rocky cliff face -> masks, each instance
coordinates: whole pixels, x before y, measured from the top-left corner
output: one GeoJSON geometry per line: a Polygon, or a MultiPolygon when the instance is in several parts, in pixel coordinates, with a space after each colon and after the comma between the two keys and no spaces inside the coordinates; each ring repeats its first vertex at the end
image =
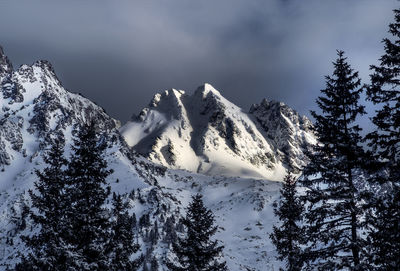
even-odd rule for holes
{"type": "Polygon", "coordinates": [[[272,145],[275,152],[281,161],[290,169],[297,173],[299,173],[302,166],[304,166],[307,161],[305,154],[316,141],[315,135],[312,133],[313,126],[310,120],[304,116],[300,116],[297,112],[281,102],[271,101],[264,99],[261,103],[252,105],[249,112],[255,119],[258,126],[268,142],[272,145]]]}
{"type": "Polygon", "coordinates": [[[242,109],[227,100],[215,89],[210,84],[205,84],[197,89],[192,95],[187,95],[184,91],[172,89],[156,95],[147,108],[143,109],[139,115],[123,126],[120,130],[129,145],[138,152],[153,161],[168,167],[184,169],[210,175],[218,175],[281,179],[287,168],[298,173],[300,168],[305,162],[304,151],[316,141],[311,129],[313,124],[305,117],[300,117],[298,113],[282,103],[264,101],[259,105],[253,105],[249,113],[245,113],[242,109]]]}

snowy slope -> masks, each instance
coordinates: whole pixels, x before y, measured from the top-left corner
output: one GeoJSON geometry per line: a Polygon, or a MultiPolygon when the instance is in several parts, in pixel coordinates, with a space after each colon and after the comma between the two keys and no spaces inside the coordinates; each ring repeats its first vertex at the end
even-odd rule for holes
{"type": "Polygon", "coordinates": [[[149,106],[143,109],[139,115],[123,126],[120,130],[129,146],[152,161],[170,168],[183,169],[208,175],[235,176],[281,180],[287,168],[297,172],[305,164],[304,152],[310,145],[315,143],[315,137],[311,131],[312,123],[305,117],[301,117],[293,110],[282,103],[264,101],[259,105],[253,105],[249,114],[227,100],[214,88],[208,84],[204,84],[191,95],[187,95],[184,91],[172,89],[155,95],[149,106]]]}
{"type": "Polygon", "coordinates": [[[220,229],[216,235],[217,239],[222,240],[223,245],[225,246],[224,253],[228,266],[229,270],[279,270],[281,263],[276,260],[276,252],[268,237],[272,231],[272,227],[277,221],[273,213],[273,209],[272,205],[279,195],[279,190],[281,186],[280,182],[240,178],[236,177],[211,177],[177,170],[175,171],[168,171],[169,174],[177,174],[174,182],[161,180],[160,185],[167,191],[174,191],[174,196],[186,206],[190,200],[190,195],[197,193],[203,194],[205,203],[207,207],[213,210],[215,217],[220,229]]]}
{"type": "MultiPolygon", "coordinates": [[[[62,133],[66,140],[65,155],[69,155],[73,129],[94,119],[98,131],[108,143],[105,158],[110,169],[114,170],[107,180],[115,192],[122,194],[129,200],[131,208],[140,222],[135,230],[142,249],[137,253],[144,255],[147,263],[156,258],[160,265],[160,270],[165,270],[164,261],[169,254],[171,235],[180,231],[179,216],[183,214],[192,194],[203,193],[206,204],[215,214],[217,224],[222,226],[216,236],[225,247],[225,258],[230,270],[277,270],[281,264],[275,260],[275,252],[268,238],[273,224],[276,220],[272,213],[272,204],[278,195],[280,183],[271,181],[230,177],[212,177],[181,170],[171,170],[153,163],[131,151],[118,131],[118,122],[108,116],[103,109],[81,95],[72,93],[63,88],[51,65],[43,60],[29,66],[25,64],[15,71],[0,47],[0,271],[12,268],[26,248],[20,237],[38,230],[32,226],[26,211],[30,204],[27,189],[34,189],[35,176],[34,170],[43,168],[42,154],[47,150],[52,139],[62,133]],[[155,240],[151,240],[152,232],[159,232],[155,240]]],[[[267,139],[268,131],[262,128],[266,120],[262,118],[261,109],[248,114],[222,97],[220,93],[207,84],[190,97],[181,91],[168,91],[155,97],[151,106],[142,113],[140,121],[130,122],[122,130],[129,145],[143,146],[142,154],[151,146],[150,159],[172,167],[180,167],[209,174],[246,175],[258,177],[267,176],[280,179],[275,173],[285,166],[277,150],[283,149],[267,139]],[[238,171],[230,173],[236,166],[238,171]],[[278,161],[273,163],[271,156],[278,161]]],[[[294,135],[309,135],[306,131],[291,119],[294,129],[293,140],[298,140],[294,135]]],[[[282,132],[285,126],[279,121],[282,132]]],[[[297,149],[295,142],[290,143],[297,149]]]]}

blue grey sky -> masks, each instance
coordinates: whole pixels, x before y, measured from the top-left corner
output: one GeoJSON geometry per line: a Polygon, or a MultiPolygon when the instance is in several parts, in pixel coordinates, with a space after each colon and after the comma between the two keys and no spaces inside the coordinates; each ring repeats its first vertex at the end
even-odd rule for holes
{"type": "Polygon", "coordinates": [[[0,43],[15,66],[41,59],[49,60],[67,89],[83,94],[105,108],[110,115],[124,122],[146,105],[156,92],[171,88],[184,89],[191,92],[204,82],[212,83],[228,99],[247,110],[252,103],[258,103],[264,98],[282,101],[304,114],[315,108],[315,100],[324,84],[324,76],[332,72],[332,62],[336,57],[336,49],[344,50],[353,68],[359,71],[364,83],[368,83],[369,65],[376,64],[383,53],[382,38],[387,37],[388,24],[393,20],[392,10],[400,5],[394,0],[220,0],[192,1],[188,0],[116,1],[107,0],[63,1],[0,0],[0,43]]]}

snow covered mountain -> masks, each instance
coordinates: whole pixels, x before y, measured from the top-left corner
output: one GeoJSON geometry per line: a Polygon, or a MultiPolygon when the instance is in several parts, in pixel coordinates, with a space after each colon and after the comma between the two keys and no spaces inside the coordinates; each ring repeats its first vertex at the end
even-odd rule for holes
{"type": "Polygon", "coordinates": [[[139,115],[123,126],[120,130],[126,141],[134,150],[154,162],[171,168],[182,169],[213,176],[219,175],[248,177],[275,180],[282,180],[283,176],[288,168],[296,172],[305,164],[304,151],[315,143],[315,137],[311,131],[312,124],[305,116],[301,117],[296,111],[281,103],[264,100],[259,104],[252,105],[249,114],[226,99],[214,88],[209,84],[203,84],[191,96],[180,90],[171,89],[155,95],[148,107],[143,109],[139,115]]]}
{"type": "MultiPolygon", "coordinates": [[[[11,269],[27,249],[20,238],[35,231],[27,212],[30,205],[28,190],[33,189],[36,178],[34,171],[45,167],[41,156],[48,149],[54,137],[64,135],[66,141],[65,154],[68,158],[74,129],[93,120],[99,133],[108,143],[105,158],[112,173],[107,180],[113,191],[123,195],[128,201],[138,220],[136,231],[141,248],[138,254],[144,254],[146,264],[156,259],[160,266],[159,270],[166,270],[164,260],[170,255],[171,235],[179,233],[179,216],[183,214],[192,194],[203,193],[207,207],[211,208],[220,227],[216,237],[225,246],[224,255],[230,270],[277,270],[282,264],[275,259],[276,254],[268,236],[276,219],[272,213],[272,205],[278,194],[280,183],[267,180],[246,179],[237,177],[207,176],[180,170],[173,170],[156,164],[138,155],[126,144],[118,129],[119,122],[110,117],[102,108],[80,95],[67,91],[58,79],[52,66],[47,61],[38,61],[31,65],[23,65],[15,71],[0,46],[0,271],[11,269]]],[[[122,130],[128,143],[144,154],[149,146],[155,150],[148,157],[158,163],[173,167],[178,167],[211,174],[270,176],[278,179],[277,172],[291,163],[295,166],[301,165],[303,145],[314,141],[307,128],[312,124],[282,104],[264,101],[253,107],[248,115],[225,99],[209,85],[205,85],[192,96],[173,90],[156,96],[148,109],[144,109],[138,121],[128,123],[122,130]],[[237,166],[239,170],[231,174],[232,166],[237,166]],[[224,167],[224,154],[228,162],[224,167]]]]}
{"type": "Polygon", "coordinates": [[[96,120],[99,129],[110,132],[114,129],[114,138],[119,134],[115,131],[118,123],[106,114],[104,110],[79,94],[74,94],[64,89],[49,62],[39,61],[30,66],[24,65],[14,72],[11,65],[0,49],[0,75],[1,85],[0,102],[1,106],[0,111],[0,167],[4,170],[4,166],[13,166],[17,162],[31,160],[39,151],[44,149],[48,143],[52,134],[62,132],[66,134],[71,133],[72,126],[87,123],[91,120],[96,120]]]}
{"type": "MultiPolygon", "coordinates": [[[[26,210],[30,203],[27,191],[34,188],[33,184],[36,180],[35,169],[41,169],[45,166],[42,159],[42,154],[46,151],[54,138],[64,134],[66,143],[65,154],[68,158],[74,129],[94,121],[98,132],[108,144],[105,157],[109,166],[115,172],[108,178],[114,191],[124,194],[143,189],[143,194],[152,192],[158,195],[163,192],[155,185],[157,176],[165,176],[165,168],[156,166],[142,159],[133,157],[117,129],[120,123],[107,115],[103,109],[81,95],[72,93],[63,88],[51,65],[45,61],[39,61],[31,65],[23,65],[15,71],[0,46],[0,270],[7,270],[17,262],[19,253],[25,253],[26,249],[20,237],[29,233],[33,230],[26,210]]],[[[178,206],[168,202],[169,197],[164,197],[169,206],[178,206]]],[[[150,212],[147,208],[142,212],[150,212]]],[[[141,211],[137,215],[144,215],[141,211]]]]}

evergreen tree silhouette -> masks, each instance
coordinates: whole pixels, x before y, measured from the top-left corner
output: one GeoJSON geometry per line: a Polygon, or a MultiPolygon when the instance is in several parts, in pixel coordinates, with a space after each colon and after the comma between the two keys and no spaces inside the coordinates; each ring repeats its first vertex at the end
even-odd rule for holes
{"type": "Polygon", "coordinates": [[[38,179],[35,183],[36,192],[30,190],[29,194],[31,198],[33,210],[30,213],[34,226],[40,229],[38,235],[26,236],[24,240],[31,251],[27,257],[22,260],[22,263],[17,266],[17,270],[68,270],[69,263],[72,259],[69,256],[69,249],[65,240],[65,234],[67,226],[65,211],[68,207],[66,199],[66,193],[65,170],[67,165],[67,161],[64,157],[64,139],[62,134],[57,134],[56,138],[52,140],[53,142],[49,151],[45,152],[43,157],[44,161],[48,166],[41,171],[36,170],[36,174],[38,179]]]}
{"type": "Polygon", "coordinates": [[[211,238],[216,232],[218,228],[215,224],[212,212],[205,207],[201,195],[199,194],[193,196],[185,217],[181,221],[185,229],[185,237],[177,237],[177,242],[173,243],[172,247],[174,253],[177,258],[177,262],[168,261],[167,266],[170,270],[177,271],[191,270],[196,271],[218,271],[227,270],[226,263],[220,260],[221,255],[223,250],[223,246],[219,246],[217,240],[211,240],[211,238]]]}
{"type": "Polygon", "coordinates": [[[333,76],[326,76],[326,89],[321,90],[322,94],[316,101],[322,113],[311,112],[315,120],[315,130],[319,143],[314,146],[313,152],[308,153],[310,163],[305,167],[303,183],[307,189],[304,198],[306,208],[305,217],[305,230],[307,241],[304,257],[306,263],[316,269],[331,270],[347,269],[352,270],[361,270],[363,263],[362,249],[364,244],[359,232],[364,226],[362,221],[363,209],[361,197],[362,193],[357,189],[355,176],[365,162],[365,154],[361,144],[360,127],[354,123],[359,115],[365,114],[364,107],[358,103],[363,88],[357,73],[353,71],[348,63],[343,51],[338,51],[338,57],[334,64],[333,76]]]}
{"type": "Polygon", "coordinates": [[[400,145],[400,27],[400,9],[394,11],[394,17],[395,21],[389,25],[389,32],[393,37],[393,41],[388,38],[383,39],[385,53],[380,59],[380,64],[370,66],[373,72],[370,76],[371,82],[367,90],[368,99],[379,106],[372,121],[376,128],[374,132],[367,134],[367,138],[376,155],[375,163],[376,167],[372,167],[373,171],[373,180],[382,185],[383,192],[378,197],[376,194],[371,204],[374,208],[370,210],[368,217],[368,221],[370,225],[370,240],[371,244],[370,249],[371,261],[377,270],[397,270],[400,265],[400,145]]]}
{"type": "Polygon", "coordinates": [[[108,259],[106,252],[105,245],[109,236],[109,230],[110,226],[109,217],[104,206],[106,200],[110,193],[110,187],[106,185],[106,179],[110,172],[107,168],[107,163],[103,157],[106,145],[96,133],[93,121],[91,124],[81,127],[76,130],[76,134],[73,140],[72,148],[73,152],[71,156],[67,171],[67,181],[68,185],[66,193],[69,204],[69,208],[67,215],[70,225],[68,240],[73,252],[75,260],[73,265],[76,270],[106,270],[108,259]]]}
{"type": "Polygon", "coordinates": [[[279,219],[282,225],[278,226],[273,226],[273,233],[271,233],[270,238],[275,246],[279,254],[278,260],[286,260],[286,270],[291,271],[301,270],[302,266],[303,266],[301,244],[304,243],[304,233],[303,229],[300,225],[304,209],[303,205],[296,190],[296,179],[291,174],[287,174],[285,177],[282,189],[280,191],[280,200],[274,204],[274,213],[279,219]]]}
{"type": "Polygon", "coordinates": [[[128,207],[127,203],[123,201],[121,195],[113,194],[113,204],[112,215],[113,219],[111,227],[111,234],[107,248],[107,252],[110,262],[108,270],[112,271],[127,270],[133,271],[138,269],[140,265],[140,260],[131,260],[130,258],[132,254],[137,252],[139,248],[139,245],[134,243],[134,234],[133,230],[135,221],[128,211],[128,207]]]}

